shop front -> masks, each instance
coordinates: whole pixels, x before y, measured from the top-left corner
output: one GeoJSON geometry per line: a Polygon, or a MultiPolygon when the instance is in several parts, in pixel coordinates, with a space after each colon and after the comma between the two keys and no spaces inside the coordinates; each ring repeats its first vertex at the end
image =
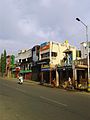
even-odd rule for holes
{"type": "Polygon", "coordinates": [[[57,67],[57,69],[59,76],[59,85],[62,85],[66,80],[67,82],[70,77],[73,82],[73,71],[72,66],[60,66],[62,67],[57,67]]]}
{"type": "Polygon", "coordinates": [[[77,89],[83,89],[81,90],[87,89],[87,69],[83,67],[84,68],[78,67],[75,68],[76,73],[75,86],[77,89]]]}
{"type": "Polygon", "coordinates": [[[87,82],[88,83],[87,79],[88,81],[87,77],[88,79],[88,74],[87,63],[87,59],[79,59],[81,60],[76,60],[74,64],[74,73],[75,87],[78,89],[82,89],[83,90],[87,89],[87,84],[88,86],[87,82]]]}
{"type": "Polygon", "coordinates": [[[32,70],[20,70],[20,74],[22,74],[23,78],[27,80],[31,80],[32,78],[32,70]]]}
{"type": "Polygon", "coordinates": [[[54,79],[56,79],[56,72],[54,68],[50,67],[50,65],[46,64],[48,65],[44,64],[46,65],[42,65],[41,68],[41,81],[45,83],[51,84],[54,79]]]}

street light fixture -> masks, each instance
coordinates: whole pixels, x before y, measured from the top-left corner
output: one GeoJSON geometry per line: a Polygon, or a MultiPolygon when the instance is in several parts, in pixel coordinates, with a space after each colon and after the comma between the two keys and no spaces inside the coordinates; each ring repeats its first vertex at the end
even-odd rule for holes
{"type": "Polygon", "coordinates": [[[78,21],[80,21],[80,19],[78,18],[75,19],[78,21]]]}
{"type": "Polygon", "coordinates": [[[90,76],[89,71],[90,73],[89,66],[89,47],[88,34],[88,26],[84,23],[78,18],[75,19],[80,22],[85,26],[86,30],[86,37],[87,49],[87,61],[88,73],[88,91],[90,91],[90,76]]]}

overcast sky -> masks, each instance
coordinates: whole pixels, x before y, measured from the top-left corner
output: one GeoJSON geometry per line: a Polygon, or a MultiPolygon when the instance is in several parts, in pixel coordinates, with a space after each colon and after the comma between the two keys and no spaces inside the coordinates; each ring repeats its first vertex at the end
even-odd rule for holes
{"type": "MultiPolygon", "coordinates": [[[[19,49],[32,48],[34,45],[44,43],[42,42],[49,41],[54,41],[63,42],[66,40],[68,40],[70,44],[74,45],[78,48],[80,43],[84,41],[86,41],[85,32],[85,28],[80,22],[76,21],[76,17],[79,17],[90,29],[90,0],[0,0],[0,53],[3,52],[3,49],[6,49],[9,54],[16,53],[19,49]]],[[[88,33],[90,33],[90,30],[88,30],[88,33]]]]}

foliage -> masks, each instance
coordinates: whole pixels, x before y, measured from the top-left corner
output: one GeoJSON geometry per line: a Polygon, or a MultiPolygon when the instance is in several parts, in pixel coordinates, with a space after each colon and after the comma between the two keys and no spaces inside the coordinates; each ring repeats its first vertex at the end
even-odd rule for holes
{"type": "Polygon", "coordinates": [[[4,67],[4,74],[6,70],[6,50],[4,50],[4,57],[3,61],[4,67]]]}
{"type": "Polygon", "coordinates": [[[1,71],[2,77],[6,71],[6,50],[3,51],[5,52],[1,54],[1,58],[0,65],[1,69],[0,67],[1,71]]]}

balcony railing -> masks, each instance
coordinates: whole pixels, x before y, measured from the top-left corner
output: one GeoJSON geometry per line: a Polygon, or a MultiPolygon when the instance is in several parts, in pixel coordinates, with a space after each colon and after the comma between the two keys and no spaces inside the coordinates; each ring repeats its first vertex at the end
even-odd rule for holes
{"type": "Polygon", "coordinates": [[[87,59],[82,59],[78,60],[75,60],[74,63],[76,65],[87,65],[87,59]]]}
{"type": "Polygon", "coordinates": [[[61,61],[61,66],[71,66],[72,65],[72,61],[68,62],[70,61],[65,61],[65,63],[62,59],[61,61]]]}

